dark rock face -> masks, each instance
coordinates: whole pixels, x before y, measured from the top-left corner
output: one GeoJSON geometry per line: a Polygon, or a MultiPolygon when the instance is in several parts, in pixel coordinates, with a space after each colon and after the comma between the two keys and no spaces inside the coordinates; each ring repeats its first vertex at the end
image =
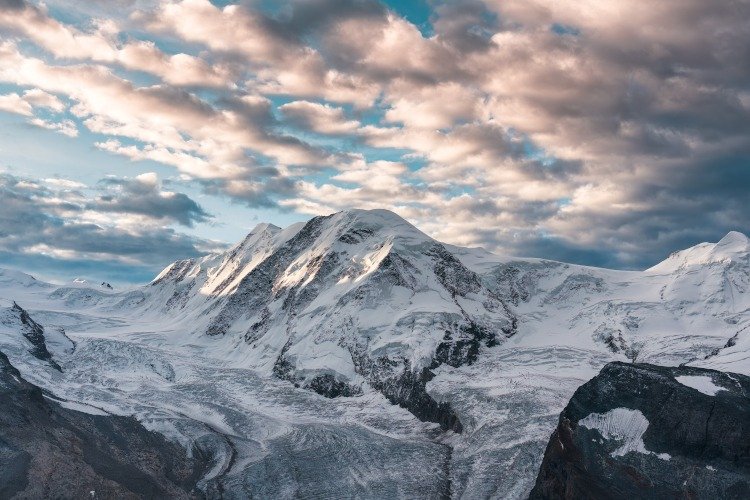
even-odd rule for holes
{"type": "Polygon", "coordinates": [[[585,499],[688,498],[693,499],[750,498],[750,377],[690,367],[661,367],[645,364],[628,364],[616,362],[605,366],[599,375],[579,388],[563,412],[547,447],[535,486],[530,495],[531,499],[585,499]],[[688,382],[702,391],[683,384],[688,382]]]}
{"type": "Polygon", "coordinates": [[[0,498],[137,498],[194,498],[202,495],[193,489],[208,467],[208,459],[195,452],[196,458],[190,459],[183,448],[144,428],[134,418],[105,415],[93,415],[64,408],[49,398],[42,390],[23,379],[4,354],[0,353],[0,498]]]}
{"type": "Polygon", "coordinates": [[[391,403],[396,404],[408,410],[421,421],[438,423],[443,430],[450,430],[460,434],[463,430],[463,425],[448,402],[438,402],[427,393],[426,384],[434,377],[434,373],[427,368],[420,371],[404,370],[400,377],[372,381],[372,385],[386,397],[391,403]]]}
{"type": "Polygon", "coordinates": [[[363,375],[371,386],[382,394],[393,404],[401,406],[410,412],[421,421],[437,423],[444,430],[450,430],[460,434],[463,430],[463,426],[449,402],[437,402],[426,390],[426,384],[436,376],[430,368],[414,369],[407,359],[394,359],[384,356],[372,358],[361,352],[351,349],[350,350],[357,372],[363,375]]]}
{"type": "Polygon", "coordinates": [[[471,323],[467,326],[461,325],[456,333],[446,330],[442,342],[437,346],[433,362],[431,367],[435,368],[444,363],[454,367],[471,364],[475,362],[478,356],[482,342],[488,347],[492,347],[497,344],[497,338],[494,332],[473,323],[471,323]]]}
{"type": "MultiPolygon", "coordinates": [[[[229,297],[223,305],[215,320],[208,328],[206,334],[210,336],[224,335],[231,324],[241,314],[248,314],[254,311],[262,310],[276,295],[274,288],[275,279],[281,270],[287,268],[300,253],[320,234],[322,225],[331,216],[314,218],[309,222],[279,250],[267,258],[243,278],[238,286],[238,291],[229,297]]],[[[296,293],[284,303],[285,308],[293,309],[296,293]]],[[[254,333],[248,333],[251,338],[254,333]]],[[[297,291],[293,289],[290,294],[297,291]]]]}
{"type": "Polygon", "coordinates": [[[324,374],[316,376],[310,380],[306,387],[320,394],[330,398],[343,397],[349,397],[359,395],[362,391],[358,387],[354,387],[344,382],[338,380],[333,376],[329,374],[324,374]]]}
{"type": "Polygon", "coordinates": [[[43,327],[32,319],[27,311],[14,302],[12,312],[17,315],[21,325],[21,329],[23,336],[33,345],[29,351],[32,355],[38,359],[46,362],[59,371],[62,371],[60,367],[52,358],[52,356],[47,347],[46,340],[43,327]]]}

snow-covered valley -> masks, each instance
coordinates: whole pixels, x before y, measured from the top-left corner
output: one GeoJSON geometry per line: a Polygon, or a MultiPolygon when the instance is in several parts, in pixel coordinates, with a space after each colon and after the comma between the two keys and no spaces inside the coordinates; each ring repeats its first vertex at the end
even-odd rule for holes
{"type": "Polygon", "coordinates": [[[226,253],[172,264],[146,286],[120,291],[101,285],[52,286],[15,271],[0,271],[0,348],[26,379],[47,390],[67,406],[84,412],[130,415],[194,453],[197,449],[212,457],[212,467],[199,484],[210,497],[525,498],[533,486],[548,441],[560,413],[578,387],[593,377],[609,361],[634,361],[673,366],[684,364],[750,375],[750,240],[740,232],[676,253],[647,271],[615,271],[543,260],[495,256],[484,251],[440,244],[390,212],[351,210],[282,229],[262,224],[226,253]],[[40,356],[28,318],[43,329],[43,343],[50,357],[40,356]]]}

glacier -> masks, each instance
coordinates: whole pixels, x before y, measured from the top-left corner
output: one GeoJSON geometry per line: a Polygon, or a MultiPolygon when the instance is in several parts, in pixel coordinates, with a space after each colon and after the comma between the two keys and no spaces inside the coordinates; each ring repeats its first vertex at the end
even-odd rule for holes
{"type": "Polygon", "coordinates": [[[690,365],[750,375],[750,240],[739,232],[674,254],[645,271],[618,271],[537,259],[512,257],[439,243],[390,211],[350,210],[284,228],[262,223],[227,252],[173,263],[147,285],[120,290],[83,283],[55,286],[14,270],[0,270],[0,348],[25,377],[70,407],[97,414],[130,415],[192,452],[210,455],[213,465],[199,484],[205,494],[228,498],[277,497],[526,498],[533,486],[548,439],[571,395],[610,361],[643,362],[669,366],[690,365]],[[40,327],[48,357],[24,335],[23,314],[40,327]]]}

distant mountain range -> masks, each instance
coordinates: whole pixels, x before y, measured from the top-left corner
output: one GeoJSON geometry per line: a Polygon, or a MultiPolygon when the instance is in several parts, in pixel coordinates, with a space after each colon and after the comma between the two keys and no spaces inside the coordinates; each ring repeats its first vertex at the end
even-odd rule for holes
{"type": "Polygon", "coordinates": [[[0,271],[0,349],[26,379],[83,411],[135,416],[142,424],[212,462],[193,493],[226,496],[523,498],[531,492],[558,415],[577,388],[611,361],[702,367],[750,375],[750,239],[734,231],[717,243],[705,243],[677,253],[646,271],[617,271],[536,259],[510,257],[439,243],[390,211],[349,210],[283,229],[263,223],[226,253],[172,263],[148,285],[120,291],[104,283],[91,287],[79,280],[69,286],[53,286],[16,271],[0,271]]]}

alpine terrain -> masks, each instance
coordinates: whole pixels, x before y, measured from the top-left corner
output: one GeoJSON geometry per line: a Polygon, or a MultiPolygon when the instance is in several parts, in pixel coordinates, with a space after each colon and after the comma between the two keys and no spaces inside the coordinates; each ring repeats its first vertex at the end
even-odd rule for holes
{"type": "Polygon", "coordinates": [[[595,499],[608,480],[630,495],[679,494],[679,485],[659,481],[679,467],[695,467],[707,487],[690,489],[699,498],[714,492],[748,491],[747,411],[750,368],[750,239],[734,231],[717,243],[704,243],[677,253],[646,271],[616,271],[538,259],[508,257],[437,242],[392,212],[349,210],[283,228],[263,223],[225,253],[172,263],[147,285],[124,290],[79,280],[64,286],[49,284],[17,271],[0,270],[0,389],[13,403],[13,417],[0,417],[0,463],[13,455],[16,469],[0,472],[0,497],[30,490],[43,471],[69,449],[71,465],[88,473],[77,483],[58,480],[46,483],[55,496],[70,497],[85,491],[127,492],[134,497],[159,495],[222,498],[528,498],[581,498],[580,491],[595,499]],[[106,453],[137,471],[125,477],[92,466],[91,448],[106,453]],[[649,480],[639,485],[623,471],[601,471],[601,463],[643,464],[651,466],[649,480]],[[37,419],[53,431],[33,434],[33,445],[21,443],[13,419],[37,419]],[[679,381],[707,377],[725,391],[713,398],[679,381]],[[682,423],[686,432],[663,431],[687,407],[697,409],[682,423]],[[638,386],[663,396],[658,407],[636,394],[638,386]],[[707,404],[717,427],[699,432],[707,404]],[[723,435],[720,422],[739,422],[738,434],[723,435]],[[555,448],[554,442],[575,442],[581,453],[555,448]],[[576,475],[563,479],[570,467],[578,467],[576,475]],[[99,439],[121,451],[106,451],[99,439]],[[625,418],[627,431],[614,429],[625,418]]]}

